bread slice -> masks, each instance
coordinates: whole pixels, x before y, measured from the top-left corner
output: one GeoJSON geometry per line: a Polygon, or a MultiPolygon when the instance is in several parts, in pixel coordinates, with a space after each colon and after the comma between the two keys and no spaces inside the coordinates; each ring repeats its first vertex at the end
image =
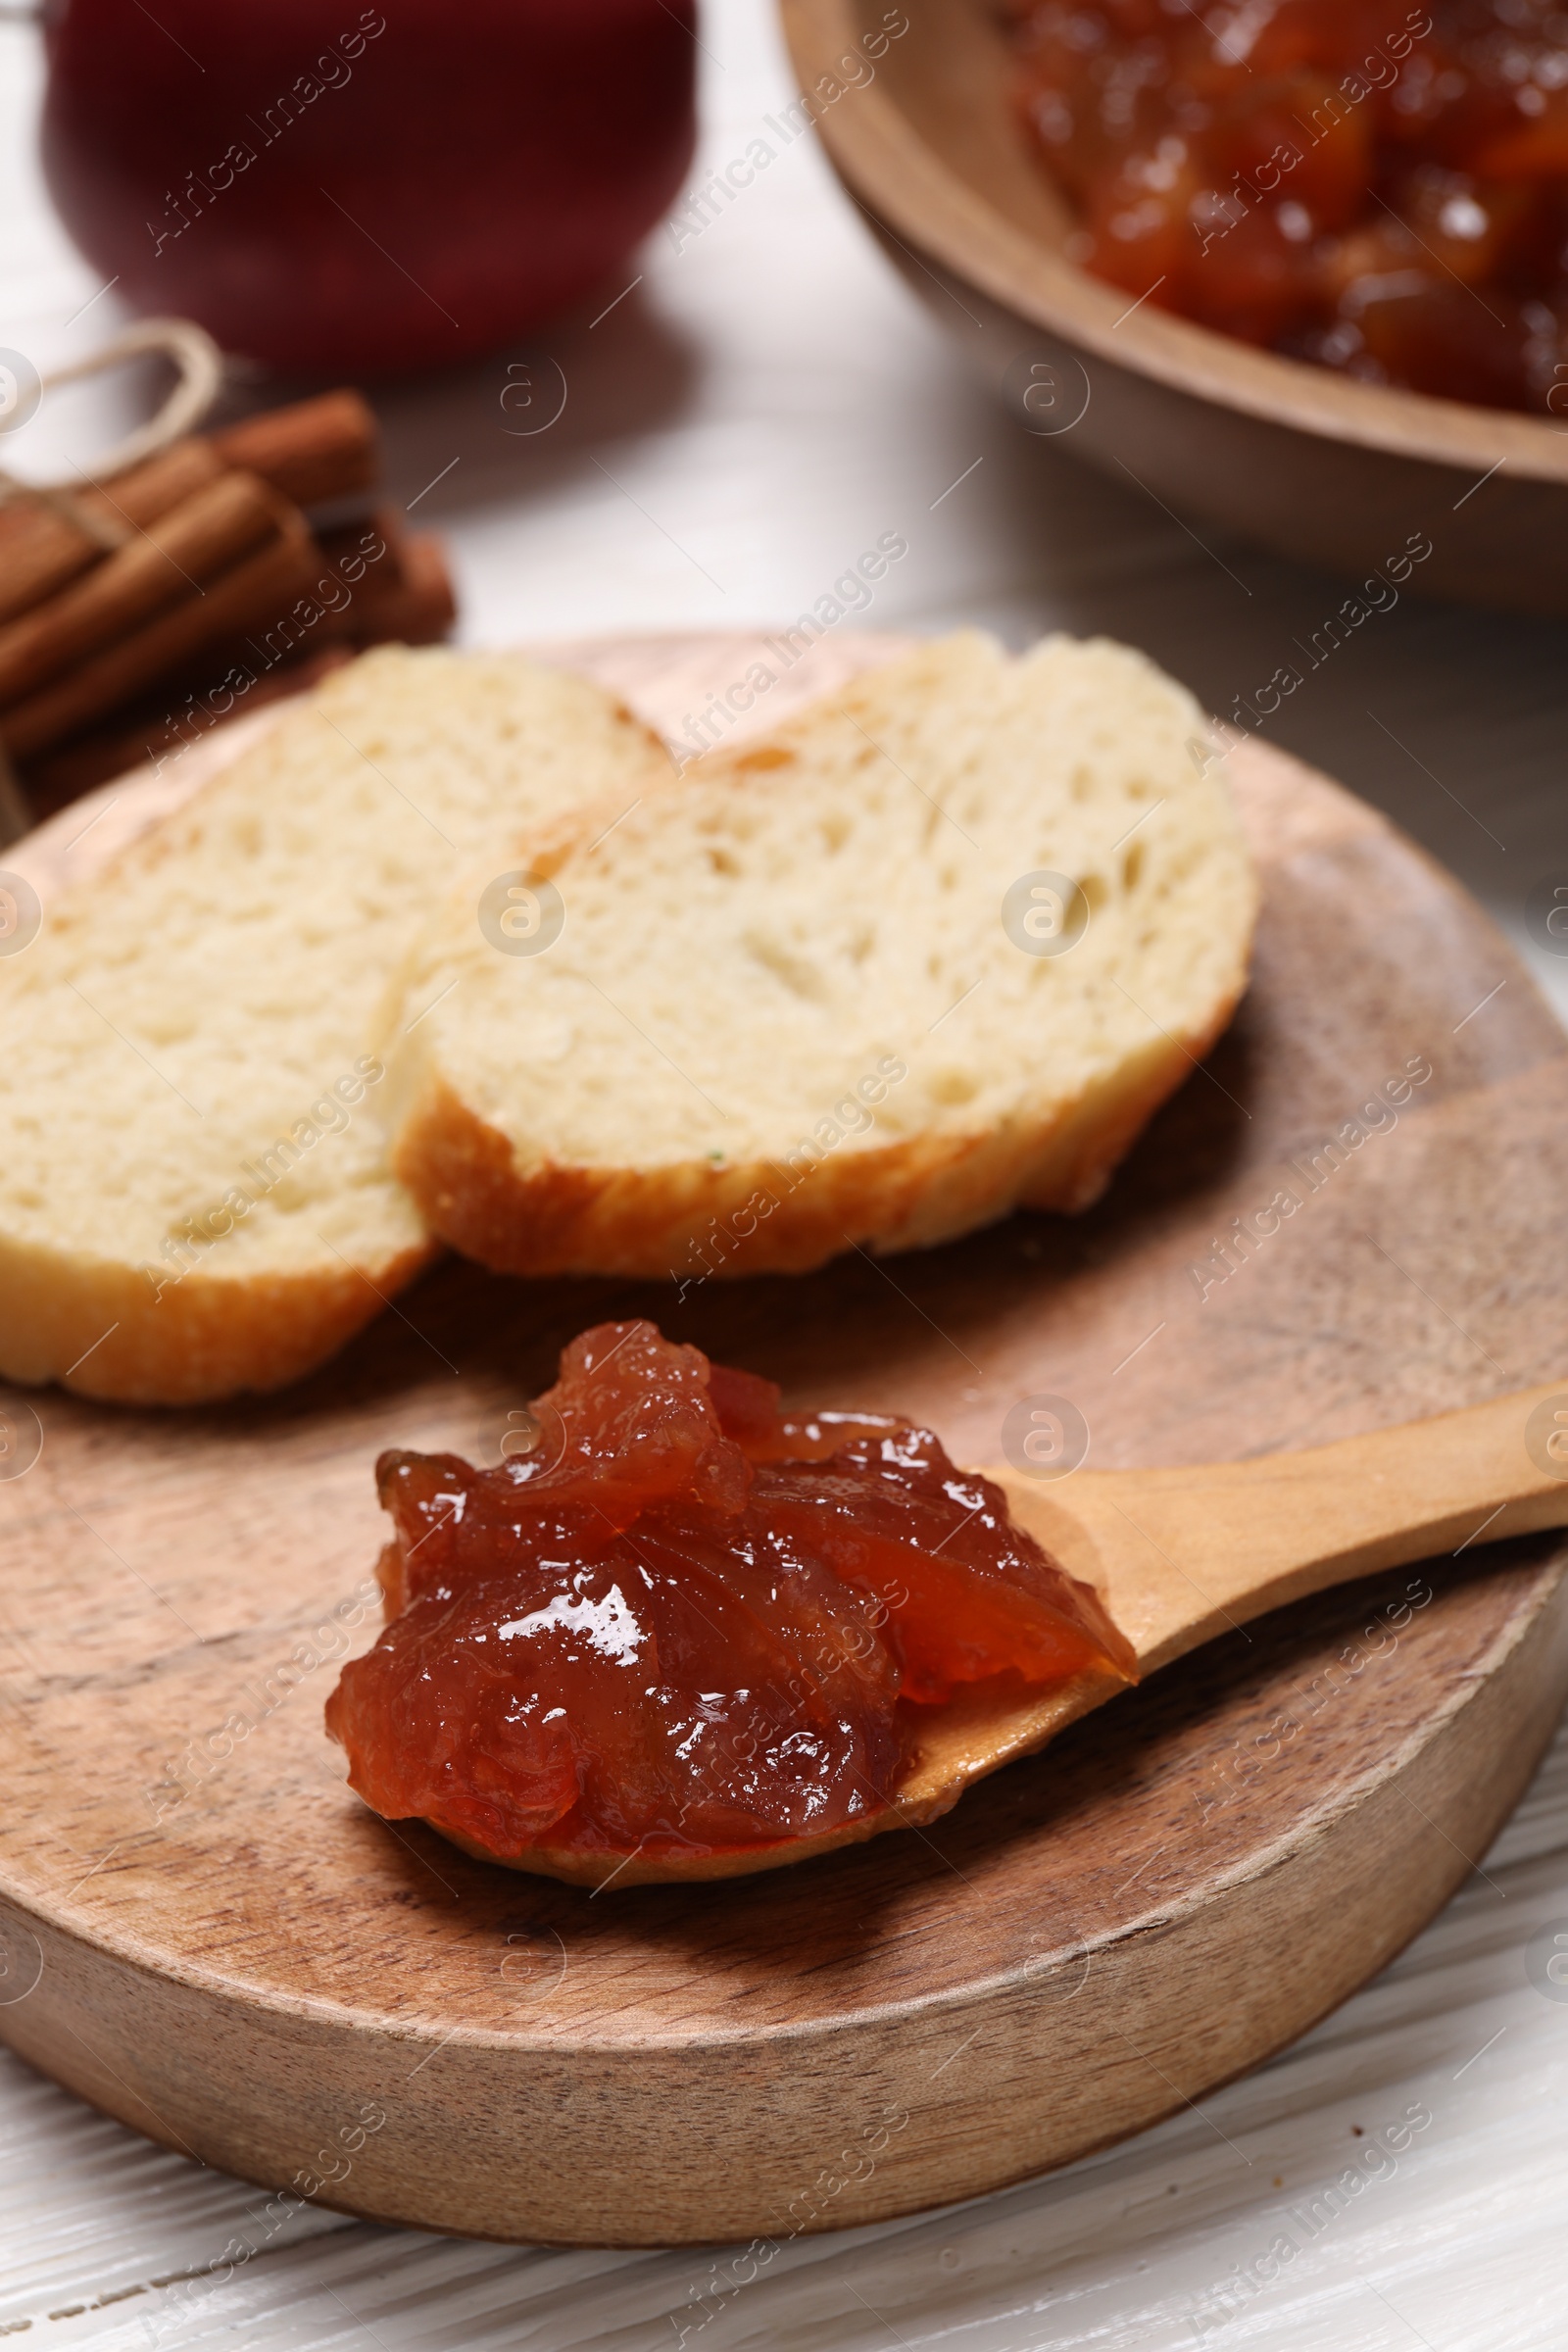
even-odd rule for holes
{"type": "Polygon", "coordinates": [[[634,798],[673,774],[662,743],[598,686],[512,657],[383,649],[337,673],[192,799],[50,909],[33,944],[0,962],[0,1374],[123,1400],[183,1402],[281,1385],[326,1357],[417,1270],[433,1247],[417,1209],[387,1169],[373,1036],[389,983],[419,921],[486,840],[552,818],[587,795],[634,798]]]}
{"type": "Polygon", "coordinates": [[[472,889],[436,918],[404,971],[405,1007],[433,1007],[408,1037],[387,1039],[399,1110],[392,1162],[437,1233],[494,1269],[692,1278],[813,1267],[855,1244],[884,1253],[944,1241],[1024,1204],[1072,1211],[1093,1202],[1142,1126],[1224,1029],[1244,987],[1258,893],[1198,705],[1145,658],[1111,643],[1050,639],[1016,661],[986,636],[965,631],[866,674],[762,737],[707,758],[614,827],[596,809],[563,833],[518,836],[514,860],[553,883],[565,919],[542,954],[498,953],[476,922],[472,889]]]}

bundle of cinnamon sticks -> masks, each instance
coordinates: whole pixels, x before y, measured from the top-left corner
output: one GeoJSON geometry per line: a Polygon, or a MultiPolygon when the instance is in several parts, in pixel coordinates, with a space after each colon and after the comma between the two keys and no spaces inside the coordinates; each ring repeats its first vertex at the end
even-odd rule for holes
{"type": "Polygon", "coordinates": [[[222,718],[299,688],[365,646],[392,639],[424,644],[445,635],[455,616],[454,596],[438,541],[407,532],[394,513],[367,505],[347,522],[342,514],[374,484],[380,465],[374,416],[359,394],[345,389],[253,417],[220,431],[186,438],[110,480],[68,494],[10,486],[0,505],[0,742],[38,815],[144,759],[164,760],[222,718]]]}

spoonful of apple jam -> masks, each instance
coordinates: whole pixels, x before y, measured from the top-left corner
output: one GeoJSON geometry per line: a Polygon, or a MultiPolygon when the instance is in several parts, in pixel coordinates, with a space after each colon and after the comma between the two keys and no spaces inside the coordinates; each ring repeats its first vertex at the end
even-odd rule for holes
{"type": "Polygon", "coordinates": [[[777,1388],[635,1322],[596,1326],[564,1350],[558,1382],[532,1404],[522,1452],[488,1469],[449,1456],[390,1450],[377,1461],[378,1493],[395,1531],[378,1563],[387,1623],[371,1650],[347,1664],[325,1711],[359,1795],[386,1819],[421,1818],[474,1856],[594,1886],[733,1876],[774,1867],[945,1813],[972,1782],[1028,1751],[1124,1687],[1230,1626],[1312,1592],[1459,1544],[1568,1523],[1568,1396],[1549,1389],[1299,1454],[1205,1468],[1078,1474],[1050,1489],[1017,1472],[956,1469],[932,1432],[890,1416],[784,1415],[777,1388]]]}

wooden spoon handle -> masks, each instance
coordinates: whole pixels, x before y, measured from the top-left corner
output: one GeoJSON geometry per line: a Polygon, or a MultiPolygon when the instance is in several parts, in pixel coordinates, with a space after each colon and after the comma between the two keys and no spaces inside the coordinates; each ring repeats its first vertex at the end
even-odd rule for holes
{"type": "Polygon", "coordinates": [[[1524,1391],[1464,1410],[1342,1441],[1320,1448],[1211,1466],[1078,1474],[1045,1486],[1009,1470],[991,1472],[1005,1486],[1012,1510],[1073,1572],[1096,1580],[1148,1672],[1242,1622],[1318,1591],[1402,1563],[1568,1523],[1568,1384],[1524,1391]]]}

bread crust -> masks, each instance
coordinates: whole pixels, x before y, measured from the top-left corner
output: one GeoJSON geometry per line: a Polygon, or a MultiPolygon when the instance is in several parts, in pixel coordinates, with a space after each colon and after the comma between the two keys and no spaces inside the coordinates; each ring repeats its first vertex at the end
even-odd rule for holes
{"type": "Polygon", "coordinates": [[[721,1167],[700,1159],[662,1168],[565,1166],[547,1158],[521,1167],[507,1136],[475,1113],[438,1074],[427,1075],[408,1109],[393,1153],[393,1167],[433,1232],[459,1251],[498,1272],[528,1276],[597,1274],[678,1282],[813,1270],[854,1246],[888,1255],[959,1238],[1023,1206],[1071,1212],[1091,1206],[1151,1116],[1195,1068],[1234,1014],[1240,989],[1230,992],[1196,1034],[1156,1037],[1143,1054],[1043,1119],[976,1132],[932,1131],[887,1144],[865,1143],[828,1152],[806,1173],[757,1158],[721,1167]]]}
{"type": "Polygon", "coordinates": [[[1195,1073],[1231,1023],[1247,988],[1245,980],[1219,1003],[1203,1027],[1180,1038],[1163,1036],[1151,1050],[1147,1064],[1125,1065],[1113,1080],[1086,1093],[1065,1121],[1033,1188],[1019,1194],[1017,1205],[1075,1214],[1093,1206],[1105,1191],[1118,1165],[1155,1112],[1195,1073]]]}
{"type": "Polygon", "coordinates": [[[412,1246],[365,1272],[351,1265],[229,1278],[198,1268],[156,1289],[144,1272],[111,1260],[77,1260],[52,1249],[21,1246],[0,1236],[0,1363],[8,1377],[24,1385],[58,1384],[82,1396],[134,1405],[186,1405],[214,1401],[242,1392],[271,1392],[303,1376],[354,1337],[437,1253],[435,1243],[412,1246]]]}

